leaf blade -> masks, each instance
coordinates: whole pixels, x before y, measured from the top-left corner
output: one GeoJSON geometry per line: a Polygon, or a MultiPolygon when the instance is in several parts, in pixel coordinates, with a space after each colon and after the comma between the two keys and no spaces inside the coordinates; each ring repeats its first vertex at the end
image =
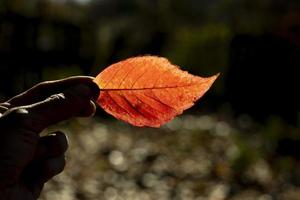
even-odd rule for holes
{"type": "Polygon", "coordinates": [[[143,56],[128,59],[114,64],[105,69],[95,78],[95,82],[99,85],[101,91],[97,103],[107,112],[117,118],[136,126],[141,126],[158,127],[180,114],[195,104],[193,103],[203,96],[215,81],[219,74],[206,78],[195,76],[179,69],[180,68],[170,63],[167,59],[153,56],[143,56]]]}

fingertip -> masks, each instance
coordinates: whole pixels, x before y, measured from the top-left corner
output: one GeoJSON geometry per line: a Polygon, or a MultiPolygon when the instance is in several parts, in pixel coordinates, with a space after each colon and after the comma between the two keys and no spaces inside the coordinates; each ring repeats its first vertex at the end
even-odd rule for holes
{"type": "Polygon", "coordinates": [[[65,153],[68,148],[68,140],[67,136],[63,133],[59,131],[55,132],[43,137],[41,137],[36,149],[35,158],[38,159],[42,159],[54,157],[59,156],[65,153]]]}
{"type": "Polygon", "coordinates": [[[92,90],[93,96],[92,95],[93,100],[97,100],[100,94],[100,89],[97,83],[95,81],[94,83],[94,78],[93,81],[92,80],[89,84],[90,89],[92,90]]]}
{"type": "Polygon", "coordinates": [[[59,148],[59,151],[58,151],[60,154],[66,152],[69,146],[68,138],[67,135],[60,131],[57,131],[52,134],[55,136],[57,142],[56,143],[56,148],[59,148]]]}
{"type": "Polygon", "coordinates": [[[77,97],[92,98],[93,96],[93,92],[89,86],[87,85],[89,84],[82,84],[82,83],[71,87],[64,92],[65,94],[72,95],[72,97],[77,97]]]}
{"type": "Polygon", "coordinates": [[[97,84],[91,80],[91,81],[84,83],[82,83],[75,85],[67,90],[66,89],[66,93],[68,93],[74,96],[76,96],[93,99],[93,100],[97,100],[99,96],[100,92],[100,90],[97,84]]]}
{"type": "Polygon", "coordinates": [[[58,157],[51,158],[45,161],[43,166],[44,176],[44,182],[48,181],[51,178],[56,175],[60,173],[64,170],[66,162],[65,156],[63,155],[62,155],[58,157]]]}

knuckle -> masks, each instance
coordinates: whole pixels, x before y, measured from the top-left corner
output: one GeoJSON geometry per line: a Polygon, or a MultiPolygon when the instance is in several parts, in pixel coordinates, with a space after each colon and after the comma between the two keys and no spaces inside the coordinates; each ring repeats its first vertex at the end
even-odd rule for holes
{"type": "Polygon", "coordinates": [[[65,95],[62,93],[57,93],[59,94],[54,94],[49,97],[48,98],[49,101],[64,100],[66,99],[65,95]]]}
{"type": "Polygon", "coordinates": [[[2,107],[6,107],[7,108],[11,106],[11,104],[7,102],[2,102],[4,103],[0,103],[1,108],[2,107]]]}
{"type": "Polygon", "coordinates": [[[46,99],[45,99],[44,103],[47,103],[44,105],[49,105],[51,104],[52,106],[64,104],[68,101],[67,97],[62,93],[56,93],[58,94],[54,94],[50,96],[46,99]]]}
{"type": "Polygon", "coordinates": [[[14,108],[9,110],[7,114],[5,114],[5,120],[4,120],[9,128],[18,129],[25,129],[31,132],[36,132],[37,122],[39,120],[36,120],[34,114],[30,113],[28,108],[24,108],[20,107],[18,108],[14,108]]]}
{"type": "Polygon", "coordinates": [[[0,118],[4,112],[5,113],[8,109],[7,107],[3,106],[0,104],[0,118]]]}
{"type": "Polygon", "coordinates": [[[28,110],[25,108],[13,108],[15,109],[10,109],[7,114],[7,117],[9,121],[15,123],[22,124],[26,122],[26,119],[28,115],[28,110]]]}

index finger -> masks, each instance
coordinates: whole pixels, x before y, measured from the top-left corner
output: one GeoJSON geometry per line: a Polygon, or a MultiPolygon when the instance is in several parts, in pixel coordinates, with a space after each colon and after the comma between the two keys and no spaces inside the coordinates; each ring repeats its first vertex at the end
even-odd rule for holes
{"type": "Polygon", "coordinates": [[[94,105],[91,104],[91,100],[95,94],[89,86],[83,84],[79,84],[64,91],[64,92],[53,95],[44,100],[37,103],[31,105],[18,107],[11,109],[2,116],[2,122],[8,128],[19,129],[17,128],[33,131],[31,132],[40,133],[44,129],[49,126],[54,124],[68,119],[72,117],[82,115],[82,111],[90,110],[94,109],[94,105]],[[93,108],[90,107],[93,106],[93,108]]]}
{"type": "Polygon", "coordinates": [[[84,84],[89,85],[95,94],[93,98],[95,99],[97,98],[99,93],[99,89],[95,83],[93,82],[94,78],[89,76],[73,76],[75,77],[71,77],[59,80],[47,81],[38,84],[26,91],[12,98],[6,102],[7,104],[6,108],[7,107],[11,108],[13,107],[29,105],[38,102],[42,101],[48,97],[54,94],[60,93],[73,86],[80,84],[84,84]]]}

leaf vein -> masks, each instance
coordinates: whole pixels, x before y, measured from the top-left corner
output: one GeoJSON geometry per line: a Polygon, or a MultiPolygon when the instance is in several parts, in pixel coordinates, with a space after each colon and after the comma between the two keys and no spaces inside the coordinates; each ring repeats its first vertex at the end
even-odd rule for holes
{"type": "Polygon", "coordinates": [[[140,78],[141,78],[145,75],[147,71],[149,71],[150,68],[146,68],[146,69],[135,81],[131,87],[132,90],[134,86],[140,78]]]}
{"type": "Polygon", "coordinates": [[[152,93],[155,97],[148,95],[144,94],[148,97],[151,98],[161,104],[167,107],[168,107],[173,110],[177,111],[175,108],[161,101],[152,90],[152,93]]]}
{"type": "Polygon", "coordinates": [[[107,81],[103,87],[104,88],[115,78],[116,74],[120,71],[122,67],[118,67],[120,68],[116,70],[116,71],[111,78],[107,81]]]}
{"type": "Polygon", "coordinates": [[[108,97],[112,100],[115,105],[120,108],[126,112],[130,115],[130,113],[116,102],[114,98],[110,95],[109,91],[107,91],[107,93],[108,97]]]}
{"type": "MultiPolygon", "coordinates": [[[[152,106],[150,106],[152,105],[146,102],[142,100],[144,99],[139,98],[135,93],[133,93],[136,98],[140,100],[140,101],[146,105],[147,105],[151,108],[163,114],[165,114],[165,113],[161,111],[156,108],[155,108],[152,106]]],[[[145,95],[145,96],[149,97],[146,95],[145,95]]]]}
{"type": "Polygon", "coordinates": [[[133,110],[140,114],[143,118],[148,119],[147,116],[146,116],[140,111],[135,107],[134,107],[130,101],[130,99],[129,101],[126,97],[126,94],[125,96],[121,90],[121,93],[119,94],[121,98],[125,100],[130,106],[133,110]]]}
{"type": "Polygon", "coordinates": [[[128,72],[123,78],[118,87],[121,87],[122,84],[130,74],[135,68],[133,64],[132,70],[131,68],[128,72]]]}

